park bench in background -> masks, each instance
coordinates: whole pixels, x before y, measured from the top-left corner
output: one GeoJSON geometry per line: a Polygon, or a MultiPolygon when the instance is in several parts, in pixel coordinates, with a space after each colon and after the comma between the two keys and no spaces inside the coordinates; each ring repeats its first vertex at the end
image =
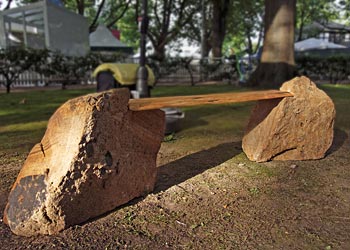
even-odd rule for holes
{"type": "Polygon", "coordinates": [[[178,97],[169,97],[129,100],[130,94],[126,88],[88,95],[70,100],[61,106],[50,119],[47,130],[41,142],[33,147],[11,190],[4,214],[4,220],[15,234],[27,236],[39,234],[54,234],[70,226],[78,224],[105,213],[133,199],[152,191],[155,185],[157,172],[156,159],[164,133],[165,122],[164,113],[158,109],[165,107],[228,103],[259,100],[252,112],[242,143],[243,150],[250,160],[260,162],[271,160],[302,160],[322,158],[332,143],[335,114],[334,104],[329,97],[307,78],[301,77],[284,83],[280,90],[233,93],[178,97]]]}

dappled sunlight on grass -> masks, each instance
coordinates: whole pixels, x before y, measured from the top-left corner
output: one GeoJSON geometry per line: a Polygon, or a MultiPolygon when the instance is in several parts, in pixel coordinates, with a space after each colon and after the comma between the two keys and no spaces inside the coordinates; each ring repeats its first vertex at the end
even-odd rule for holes
{"type": "Polygon", "coordinates": [[[231,91],[240,92],[245,90],[247,90],[243,88],[239,88],[231,85],[200,85],[198,86],[158,86],[153,89],[151,93],[152,93],[152,97],[165,96],[174,96],[189,95],[210,94],[214,93],[233,92],[231,91]]]}
{"type": "Polygon", "coordinates": [[[252,103],[237,103],[239,104],[221,105],[209,105],[184,109],[186,113],[186,118],[183,124],[184,130],[189,130],[193,133],[199,132],[205,125],[205,129],[218,134],[225,136],[225,134],[239,135],[241,136],[245,127],[247,121],[249,117],[250,110],[253,105],[252,103]]]}
{"type": "Polygon", "coordinates": [[[33,146],[41,140],[46,128],[48,120],[59,106],[69,99],[86,94],[94,90],[83,89],[81,90],[61,90],[33,91],[5,94],[0,94],[0,153],[27,153],[33,146]]]}
{"type": "Polygon", "coordinates": [[[38,130],[42,130],[46,128],[47,124],[48,121],[46,120],[44,121],[31,122],[25,123],[13,124],[5,126],[1,126],[0,129],[0,133],[3,133],[17,131],[25,131],[38,130]]]}
{"type": "MultiPolygon", "coordinates": [[[[36,91],[6,94],[0,94],[0,150],[22,150],[20,144],[26,145],[24,150],[29,150],[32,145],[39,142],[44,133],[48,120],[57,108],[67,100],[72,98],[96,91],[93,89],[74,90],[58,90],[36,91]]],[[[184,147],[191,147],[191,143],[208,144],[213,144],[212,135],[218,140],[241,140],[246,125],[249,117],[251,108],[255,105],[252,101],[247,103],[241,103],[225,105],[208,105],[184,108],[185,114],[185,118],[182,122],[182,129],[175,135],[184,141],[184,147]]],[[[333,99],[337,109],[336,127],[345,130],[349,130],[350,113],[348,110],[350,103],[350,86],[346,85],[336,85],[324,84],[319,86],[333,99]]],[[[206,86],[156,86],[152,91],[152,96],[164,96],[191,95],[215,93],[244,91],[244,88],[238,88],[231,85],[208,85],[206,86]]]]}
{"type": "Polygon", "coordinates": [[[350,104],[350,85],[342,85],[338,84],[338,85],[325,84],[318,86],[322,89],[331,97],[336,107],[336,120],[335,127],[340,129],[349,130],[350,130],[350,123],[349,125],[350,118],[350,114],[349,110],[350,104]]]}

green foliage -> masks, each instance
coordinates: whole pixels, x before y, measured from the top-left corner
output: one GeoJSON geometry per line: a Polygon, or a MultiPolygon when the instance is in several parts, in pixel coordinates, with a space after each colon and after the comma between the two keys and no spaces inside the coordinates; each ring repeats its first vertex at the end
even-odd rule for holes
{"type": "MultiPolygon", "coordinates": [[[[339,18],[339,9],[333,0],[298,0],[296,5],[297,9],[296,21],[296,25],[297,31],[296,29],[297,40],[303,40],[304,28],[306,25],[310,24],[315,21],[323,22],[333,20],[339,18]]],[[[313,30],[308,30],[308,36],[313,36],[313,30]]]]}
{"type": "Polygon", "coordinates": [[[162,77],[170,74],[175,73],[179,70],[182,69],[186,70],[190,75],[191,79],[191,84],[194,85],[193,72],[194,69],[191,67],[191,63],[194,59],[191,57],[175,57],[171,58],[166,58],[161,62],[157,60],[149,60],[149,65],[152,69],[155,75],[156,79],[158,79],[162,77]]]}
{"type": "Polygon", "coordinates": [[[20,74],[27,70],[34,69],[38,67],[38,65],[42,64],[47,52],[46,50],[36,50],[21,48],[12,48],[8,49],[0,49],[0,74],[4,77],[6,81],[2,83],[6,86],[8,94],[12,84],[18,78],[20,74]]]}
{"type": "Polygon", "coordinates": [[[85,61],[85,57],[76,57],[64,55],[59,52],[50,52],[46,58],[46,62],[37,69],[37,72],[42,74],[46,76],[49,76],[62,81],[62,88],[64,89],[67,84],[75,82],[82,78],[87,71],[88,68],[90,68],[89,61],[85,61]]]}
{"type": "MultiPolygon", "coordinates": [[[[132,0],[105,0],[105,4],[104,5],[99,23],[104,23],[107,27],[111,28],[112,27],[117,28],[119,26],[118,22],[122,19],[127,12],[136,8],[137,8],[137,1],[134,5],[132,0]]],[[[99,1],[100,3],[103,1],[99,1]]]]}
{"type": "Polygon", "coordinates": [[[152,69],[154,73],[157,80],[163,77],[173,74],[183,74],[184,71],[190,75],[191,81],[191,85],[195,85],[195,73],[198,77],[199,74],[202,81],[215,80],[219,81],[220,80],[227,79],[229,80],[238,79],[238,73],[235,58],[227,59],[227,62],[220,59],[216,60],[212,60],[204,59],[198,61],[191,57],[173,57],[171,58],[165,58],[161,63],[157,60],[148,60],[148,64],[152,69]]]}
{"type": "MultiPolygon", "coordinates": [[[[89,22],[90,26],[90,31],[93,31],[99,23],[107,26],[110,28],[115,26],[116,22],[122,18],[125,12],[129,7],[131,0],[105,0],[101,1],[95,0],[62,0],[64,7],[71,11],[79,14],[87,18],[89,22]],[[102,10],[99,12],[99,8],[102,10]]],[[[17,0],[17,5],[23,5],[36,2],[40,0],[17,0]]]]}
{"type": "Polygon", "coordinates": [[[10,49],[0,49],[0,73],[5,79],[5,81],[0,83],[5,85],[7,89],[7,92],[10,92],[11,85],[18,79],[20,74],[26,71],[33,71],[38,73],[47,77],[51,77],[52,81],[62,82],[62,88],[65,88],[67,84],[78,83],[85,79],[89,78],[91,73],[99,64],[107,62],[119,62],[124,61],[126,55],[118,53],[110,54],[91,53],[85,56],[76,57],[65,55],[59,52],[51,52],[48,50],[39,50],[19,48],[12,48],[10,49]]]}
{"type": "Polygon", "coordinates": [[[81,80],[87,77],[87,74],[90,74],[99,64],[107,62],[113,62],[122,61],[125,55],[116,53],[112,54],[91,53],[85,56],[76,57],[64,55],[59,52],[52,52],[47,59],[46,69],[44,70],[44,74],[55,77],[62,80],[62,89],[68,84],[80,83],[81,80]]]}
{"type": "Polygon", "coordinates": [[[253,44],[252,39],[261,39],[263,28],[264,1],[260,0],[256,1],[252,0],[240,1],[234,0],[231,5],[228,23],[228,29],[226,39],[224,45],[224,50],[226,55],[232,54],[231,48],[233,48],[236,54],[243,50],[246,50],[250,53],[255,53],[260,45],[259,40],[257,44],[253,44]]]}
{"type": "Polygon", "coordinates": [[[296,57],[296,63],[299,74],[308,76],[314,78],[312,77],[327,79],[333,84],[337,83],[342,80],[347,80],[350,75],[350,55],[333,55],[329,56],[319,55],[306,55],[304,56],[300,56],[296,57]]]}
{"type": "Polygon", "coordinates": [[[163,142],[171,142],[176,140],[177,139],[175,135],[175,133],[170,133],[172,134],[167,135],[163,138],[163,142]]]}
{"type": "Polygon", "coordinates": [[[199,10],[199,6],[198,1],[192,0],[179,0],[169,1],[153,0],[149,2],[149,11],[150,23],[148,29],[148,37],[154,48],[154,53],[151,57],[159,61],[163,61],[165,58],[165,46],[169,44],[173,41],[180,37],[184,37],[187,32],[186,28],[189,23],[193,22],[193,17],[197,14],[199,10]]]}
{"type": "Polygon", "coordinates": [[[349,20],[348,20],[350,16],[350,0],[341,0],[336,2],[338,3],[337,5],[338,9],[339,9],[343,10],[341,11],[343,15],[342,18],[346,20],[347,24],[349,24],[349,20]]]}
{"type": "Polygon", "coordinates": [[[140,34],[138,30],[138,25],[136,21],[137,17],[137,10],[134,8],[129,8],[126,12],[124,16],[117,23],[118,29],[120,30],[121,34],[120,40],[126,44],[134,48],[135,52],[139,47],[139,44],[140,34]]]}

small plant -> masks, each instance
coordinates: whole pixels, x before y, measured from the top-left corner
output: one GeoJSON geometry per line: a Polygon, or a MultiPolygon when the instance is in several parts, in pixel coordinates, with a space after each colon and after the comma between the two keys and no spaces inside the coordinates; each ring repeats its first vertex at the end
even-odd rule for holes
{"type": "Polygon", "coordinates": [[[131,222],[135,219],[136,215],[132,212],[128,211],[124,217],[124,219],[128,221],[129,222],[131,222]]]}
{"type": "Polygon", "coordinates": [[[260,192],[259,188],[255,187],[253,187],[249,189],[249,193],[253,196],[257,196],[260,192]]]}
{"type": "Polygon", "coordinates": [[[200,227],[204,227],[205,225],[205,223],[203,222],[199,222],[201,223],[197,223],[190,226],[192,227],[189,227],[193,230],[200,227]]]}
{"type": "Polygon", "coordinates": [[[176,140],[177,139],[175,135],[175,133],[171,133],[171,134],[165,136],[163,140],[163,142],[171,142],[176,140]]]}

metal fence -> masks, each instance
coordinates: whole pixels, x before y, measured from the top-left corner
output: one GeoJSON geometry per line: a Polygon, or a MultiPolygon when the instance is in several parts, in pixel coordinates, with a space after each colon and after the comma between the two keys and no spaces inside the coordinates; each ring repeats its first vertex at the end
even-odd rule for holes
{"type": "MultiPolygon", "coordinates": [[[[184,59],[182,58],[169,58],[164,62],[160,63],[150,60],[148,62],[155,74],[156,78],[156,84],[177,83],[190,84],[194,85],[197,83],[205,81],[220,81],[235,82],[239,81],[242,76],[238,68],[239,66],[234,60],[214,59],[209,59],[203,60],[191,58],[184,59]]],[[[19,76],[13,83],[11,87],[13,88],[24,87],[41,87],[60,84],[67,80],[53,75],[51,76],[45,76],[32,71],[26,71],[19,76]]],[[[92,72],[86,72],[84,77],[77,79],[72,76],[69,80],[69,84],[95,84],[97,80],[92,77],[92,72]]],[[[123,63],[137,63],[139,59],[135,58],[123,60],[123,63]]],[[[0,74],[0,88],[4,88],[6,82],[4,77],[0,74]]],[[[244,68],[240,67],[242,71],[247,72],[244,68]]]]}
{"type": "Polygon", "coordinates": [[[194,58],[170,58],[164,62],[160,63],[149,61],[149,64],[152,68],[156,76],[157,80],[157,84],[168,83],[187,83],[193,85],[200,82],[207,81],[224,81],[235,82],[240,79],[240,74],[237,65],[236,61],[232,60],[227,60],[219,58],[217,59],[208,59],[202,60],[194,58]]]}
{"type": "MultiPolygon", "coordinates": [[[[208,58],[204,59],[192,58],[167,58],[165,61],[160,63],[156,61],[148,60],[148,64],[153,70],[156,77],[156,84],[188,84],[194,85],[200,82],[209,81],[221,81],[228,82],[233,84],[246,81],[257,66],[257,62],[248,58],[241,58],[240,60],[219,58],[208,58]]],[[[316,60],[311,57],[300,58],[296,58],[298,74],[308,75],[314,80],[326,80],[332,82],[350,81],[350,64],[346,58],[340,58],[339,61],[329,58],[318,59],[316,60]]],[[[47,76],[41,75],[35,72],[28,71],[21,74],[14,82],[11,87],[13,88],[24,87],[41,87],[53,85],[59,85],[68,80],[57,76],[47,76]]],[[[97,80],[92,77],[92,72],[86,72],[84,77],[77,79],[72,76],[69,80],[69,84],[95,84],[97,80]]],[[[128,58],[118,63],[138,63],[138,58],[128,58]]],[[[0,74],[0,88],[5,88],[5,78],[0,74]]]]}
{"type": "MultiPolygon", "coordinates": [[[[18,88],[41,87],[57,85],[62,85],[63,82],[68,80],[53,75],[51,76],[45,76],[37,73],[33,71],[26,71],[21,74],[20,74],[18,78],[14,80],[11,86],[11,88],[18,88]]],[[[91,76],[91,72],[87,72],[87,76],[79,79],[72,77],[69,78],[69,83],[72,84],[95,84],[95,79],[91,76]]],[[[6,80],[4,76],[0,75],[0,88],[5,88],[6,84],[6,80]]]]}

